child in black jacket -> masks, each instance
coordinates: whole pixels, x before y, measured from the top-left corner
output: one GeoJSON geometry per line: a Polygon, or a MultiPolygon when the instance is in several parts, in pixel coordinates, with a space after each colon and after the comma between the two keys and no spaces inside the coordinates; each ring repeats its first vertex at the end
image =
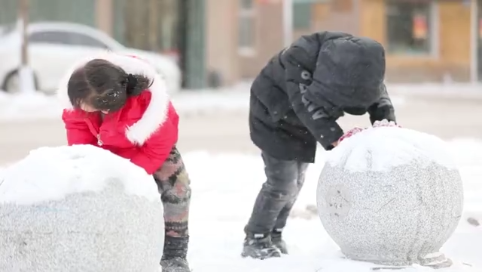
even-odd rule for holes
{"type": "Polygon", "coordinates": [[[322,32],[302,37],[273,57],[253,82],[251,89],[249,122],[251,139],[262,151],[267,179],[256,200],[251,217],[245,228],[246,235],[242,256],[260,259],[280,256],[288,252],[281,235],[289,214],[303,184],[305,172],[309,163],[314,163],[317,141],[326,150],[332,150],[344,133],[336,121],[345,114],[358,115],[369,114],[371,123],[384,119],[395,121],[394,109],[383,82],[385,71],[385,54],[383,46],[374,40],[336,32],[322,32]]]}

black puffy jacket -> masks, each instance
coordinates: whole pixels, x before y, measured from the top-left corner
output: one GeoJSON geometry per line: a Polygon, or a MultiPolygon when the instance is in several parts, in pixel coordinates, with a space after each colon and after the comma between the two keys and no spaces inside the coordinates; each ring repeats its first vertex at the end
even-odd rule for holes
{"type": "Polygon", "coordinates": [[[372,39],[356,37],[349,34],[336,32],[322,32],[301,37],[289,47],[276,54],[262,70],[253,83],[251,89],[249,122],[251,140],[262,150],[273,157],[283,160],[296,160],[306,162],[314,162],[317,141],[327,150],[333,149],[332,143],[337,141],[344,133],[336,121],[346,113],[354,115],[362,115],[368,112],[371,122],[384,119],[395,121],[394,109],[383,82],[385,71],[385,54],[382,45],[372,39]]]}

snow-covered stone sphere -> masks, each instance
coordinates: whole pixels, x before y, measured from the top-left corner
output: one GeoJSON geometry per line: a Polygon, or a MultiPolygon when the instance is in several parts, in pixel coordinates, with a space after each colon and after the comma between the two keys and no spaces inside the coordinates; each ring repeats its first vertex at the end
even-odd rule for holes
{"type": "Polygon", "coordinates": [[[71,147],[41,148],[33,151],[24,159],[0,173],[0,271],[5,272],[38,271],[58,272],[75,271],[158,272],[164,240],[164,227],[162,206],[156,183],[144,170],[109,152],[92,146],[75,146],[71,147]]]}
{"type": "Polygon", "coordinates": [[[319,181],[317,193],[318,211],[324,227],[333,240],[337,243],[346,257],[352,259],[386,265],[405,265],[418,264],[432,266],[444,266],[452,264],[439,250],[453,233],[462,215],[463,203],[463,191],[461,177],[449,152],[445,142],[435,136],[413,130],[395,127],[372,127],[343,140],[336,149],[329,152],[326,164],[323,169],[319,181]]]}

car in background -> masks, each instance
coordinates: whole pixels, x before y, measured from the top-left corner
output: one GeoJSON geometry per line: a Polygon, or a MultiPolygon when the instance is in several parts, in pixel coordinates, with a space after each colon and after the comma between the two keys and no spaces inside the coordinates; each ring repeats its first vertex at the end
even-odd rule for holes
{"type": "MultiPolygon", "coordinates": [[[[125,47],[108,35],[94,28],[84,25],[60,22],[41,22],[30,24],[27,31],[29,46],[29,63],[34,70],[36,89],[48,93],[56,92],[60,80],[68,68],[80,58],[87,57],[102,51],[111,51],[122,54],[134,55],[147,60],[166,78],[170,94],[179,91],[181,87],[181,71],[175,60],[171,57],[151,52],[125,47]]],[[[18,70],[20,66],[21,44],[21,33],[16,25],[0,27],[0,89],[10,93],[19,92],[18,70]]]]}

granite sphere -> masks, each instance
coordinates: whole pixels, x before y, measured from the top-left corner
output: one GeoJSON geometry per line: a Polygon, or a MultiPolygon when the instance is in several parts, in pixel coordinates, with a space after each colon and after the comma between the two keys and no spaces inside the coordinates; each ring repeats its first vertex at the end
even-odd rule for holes
{"type": "Polygon", "coordinates": [[[317,194],[318,211],[324,227],[333,240],[337,243],[346,257],[354,260],[371,262],[376,264],[402,266],[416,264],[431,266],[450,266],[451,261],[439,250],[453,233],[461,217],[463,208],[463,189],[461,177],[445,142],[435,136],[413,130],[395,127],[378,127],[365,130],[346,139],[330,153],[319,179],[317,194]]]}
{"type": "Polygon", "coordinates": [[[121,272],[157,272],[162,253],[164,234],[163,211],[155,183],[142,169],[106,151],[93,147],[72,147],[42,148],[33,152],[23,160],[11,166],[0,174],[0,234],[0,272],[66,272],[104,271],[121,272]]]}

